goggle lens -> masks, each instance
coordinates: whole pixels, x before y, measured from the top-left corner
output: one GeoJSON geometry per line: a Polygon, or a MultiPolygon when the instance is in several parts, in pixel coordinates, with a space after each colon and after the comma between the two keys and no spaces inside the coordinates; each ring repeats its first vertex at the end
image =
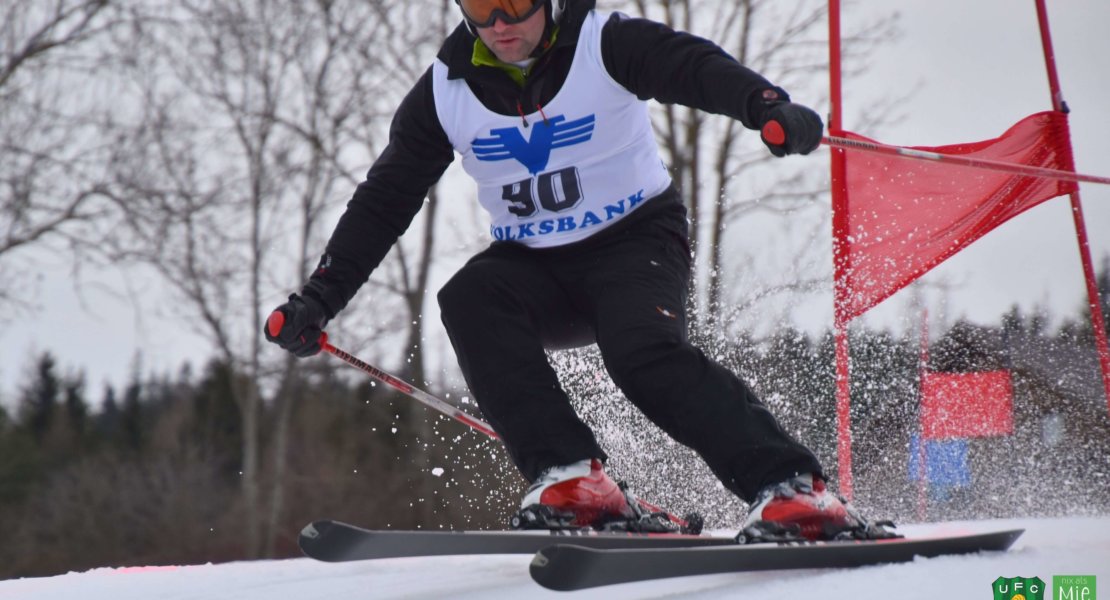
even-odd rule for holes
{"type": "Polygon", "coordinates": [[[505,24],[517,24],[529,18],[541,8],[546,0],[459,0],[459,4],[466,19],[476,27],[483,28],[492,26],[498,18],[505,24]]]}

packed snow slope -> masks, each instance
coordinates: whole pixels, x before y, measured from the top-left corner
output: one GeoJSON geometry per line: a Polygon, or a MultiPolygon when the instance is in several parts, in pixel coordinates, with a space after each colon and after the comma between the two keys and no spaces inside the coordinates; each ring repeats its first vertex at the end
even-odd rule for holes
{"type": "Polygon", "coordinates": [[[910,536],[1022,528],[1027,531],[1009,552],[917,560],[911,563],[846,570],[781,571],[682,578],[606,587],[569,594],[548,591],[533,583],[527,571],[531,556],[464,556],[394,559],[335,564],[299,559],[193,566],[102,569],[47,578],[0,581],[1,600],[156,600],[271,600],[284,599],[307,600],[367,598],[464,599],[573,597],[614,599],[621,598],[806,598],[867,600],[914,599],[993,599],[992,583],[999,577],[1040,577],[1048,586],[1043,598],[1050,598],[1053,575],[1094,575],[1103,595],[1110,598],[1110,517],[1019,520],[1001,520],[908,526],[901,531],[910,536]]]}

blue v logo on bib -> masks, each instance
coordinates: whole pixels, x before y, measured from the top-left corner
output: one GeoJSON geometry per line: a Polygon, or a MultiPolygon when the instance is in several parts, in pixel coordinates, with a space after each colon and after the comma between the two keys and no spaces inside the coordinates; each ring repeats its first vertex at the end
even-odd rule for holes
{"type": "Polygon", "coordinates": [[[567,122],[564,114],[537,122],[530,127],[531,135],[527,141],[517,127],[490,129],[491,137],[474,139],[471,144],[475,157],[482,161],[497,161],[513,159],[521,163],[534,176],[547,167],[552,149],[576,145],[590,140],[595,126],[595,114],[567,122]]]}

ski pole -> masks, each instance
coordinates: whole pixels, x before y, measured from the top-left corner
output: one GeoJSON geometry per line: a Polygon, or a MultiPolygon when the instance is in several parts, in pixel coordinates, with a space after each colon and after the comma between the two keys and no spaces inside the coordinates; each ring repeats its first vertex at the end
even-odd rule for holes
{"type": "MultiPolygon", "coordinates": [[[[319,341],[322,350],[342,360],[351,366],[369,375],[379,381],[431,408],[497,440],[499,436],[487,423],[428,393],[411,385],[405,381],[367,363],[347,352],[331,344],[326,333],[322,331],[319,341]]],[[[271,336],[276,337],[284,325],[285,314],[279,311],[274,311],[267,320],[267,327],[271,336]]]]}
{"type": "MultiPolygon", "coordinates": [[[[409,384],[405,381],[367,363],[330,343],[326,332],[322,332],[319,341],[321,349],[365,373],[427,406],[495,439],[499,437],[489,424],[426,392],[409,384]]],[[[684,530],[696,534],[701,531],[702,524],[701,517],[695,514],[689,515],[684,519],[644,500],[635,498],[639,506],[651,513],[662,513],[669,520],[684,530]]],[[[284,325],[285,314],[279,311],[273,311],[267,321],[267,327],[271,336],[276,337],[284,325]]]]}
{"type": "MultiPolygon", "coordinates": [[[[1110,185],[1110,178],[1040,167],[926,151],[899,146],[894,146],[842,137],[828,136],[822,138],[822,143],[829,146],[921,160],[926,160],[968,167],[1005,172],[1031,177],[1046,178],[1077,182],[1097,183],[1110,185]]],[[[765,139],[774,144],[782,144],[785,140],[785,133],[780,123],[772,120],[765,124],[761,133],[765,139]]]]}
{"type": "Polygon", "coordinates": [[[1075,182],[1110,184],[1110,178],[1026,165],[919,150],[905,147],[881,144],[841,137],[827,136],[822,139],[823,143],[830,146],[914,159],[927,160],[968,167],[1012,173],[1023,176],[1054,179],[1075,182]]]}

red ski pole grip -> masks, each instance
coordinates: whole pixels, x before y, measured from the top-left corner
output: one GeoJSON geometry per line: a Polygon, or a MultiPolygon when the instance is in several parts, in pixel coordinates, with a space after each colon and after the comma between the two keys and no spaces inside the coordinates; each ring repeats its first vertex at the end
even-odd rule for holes
{"type": "Polygon", "coordinates": [[[279,310],[275,310],[269,317],[267,321],[267,330],[271,337],[277,337],[284,325],[285,319],[284,313],[279,310]]]}
{"type": "Polygon", "coordinates": [[[775,120],[771,120],[764,125],[761,132],[764,139],[769,143],[775,145],[782,145],[786,140],[785,132],[781,124],[775,120]]]}

